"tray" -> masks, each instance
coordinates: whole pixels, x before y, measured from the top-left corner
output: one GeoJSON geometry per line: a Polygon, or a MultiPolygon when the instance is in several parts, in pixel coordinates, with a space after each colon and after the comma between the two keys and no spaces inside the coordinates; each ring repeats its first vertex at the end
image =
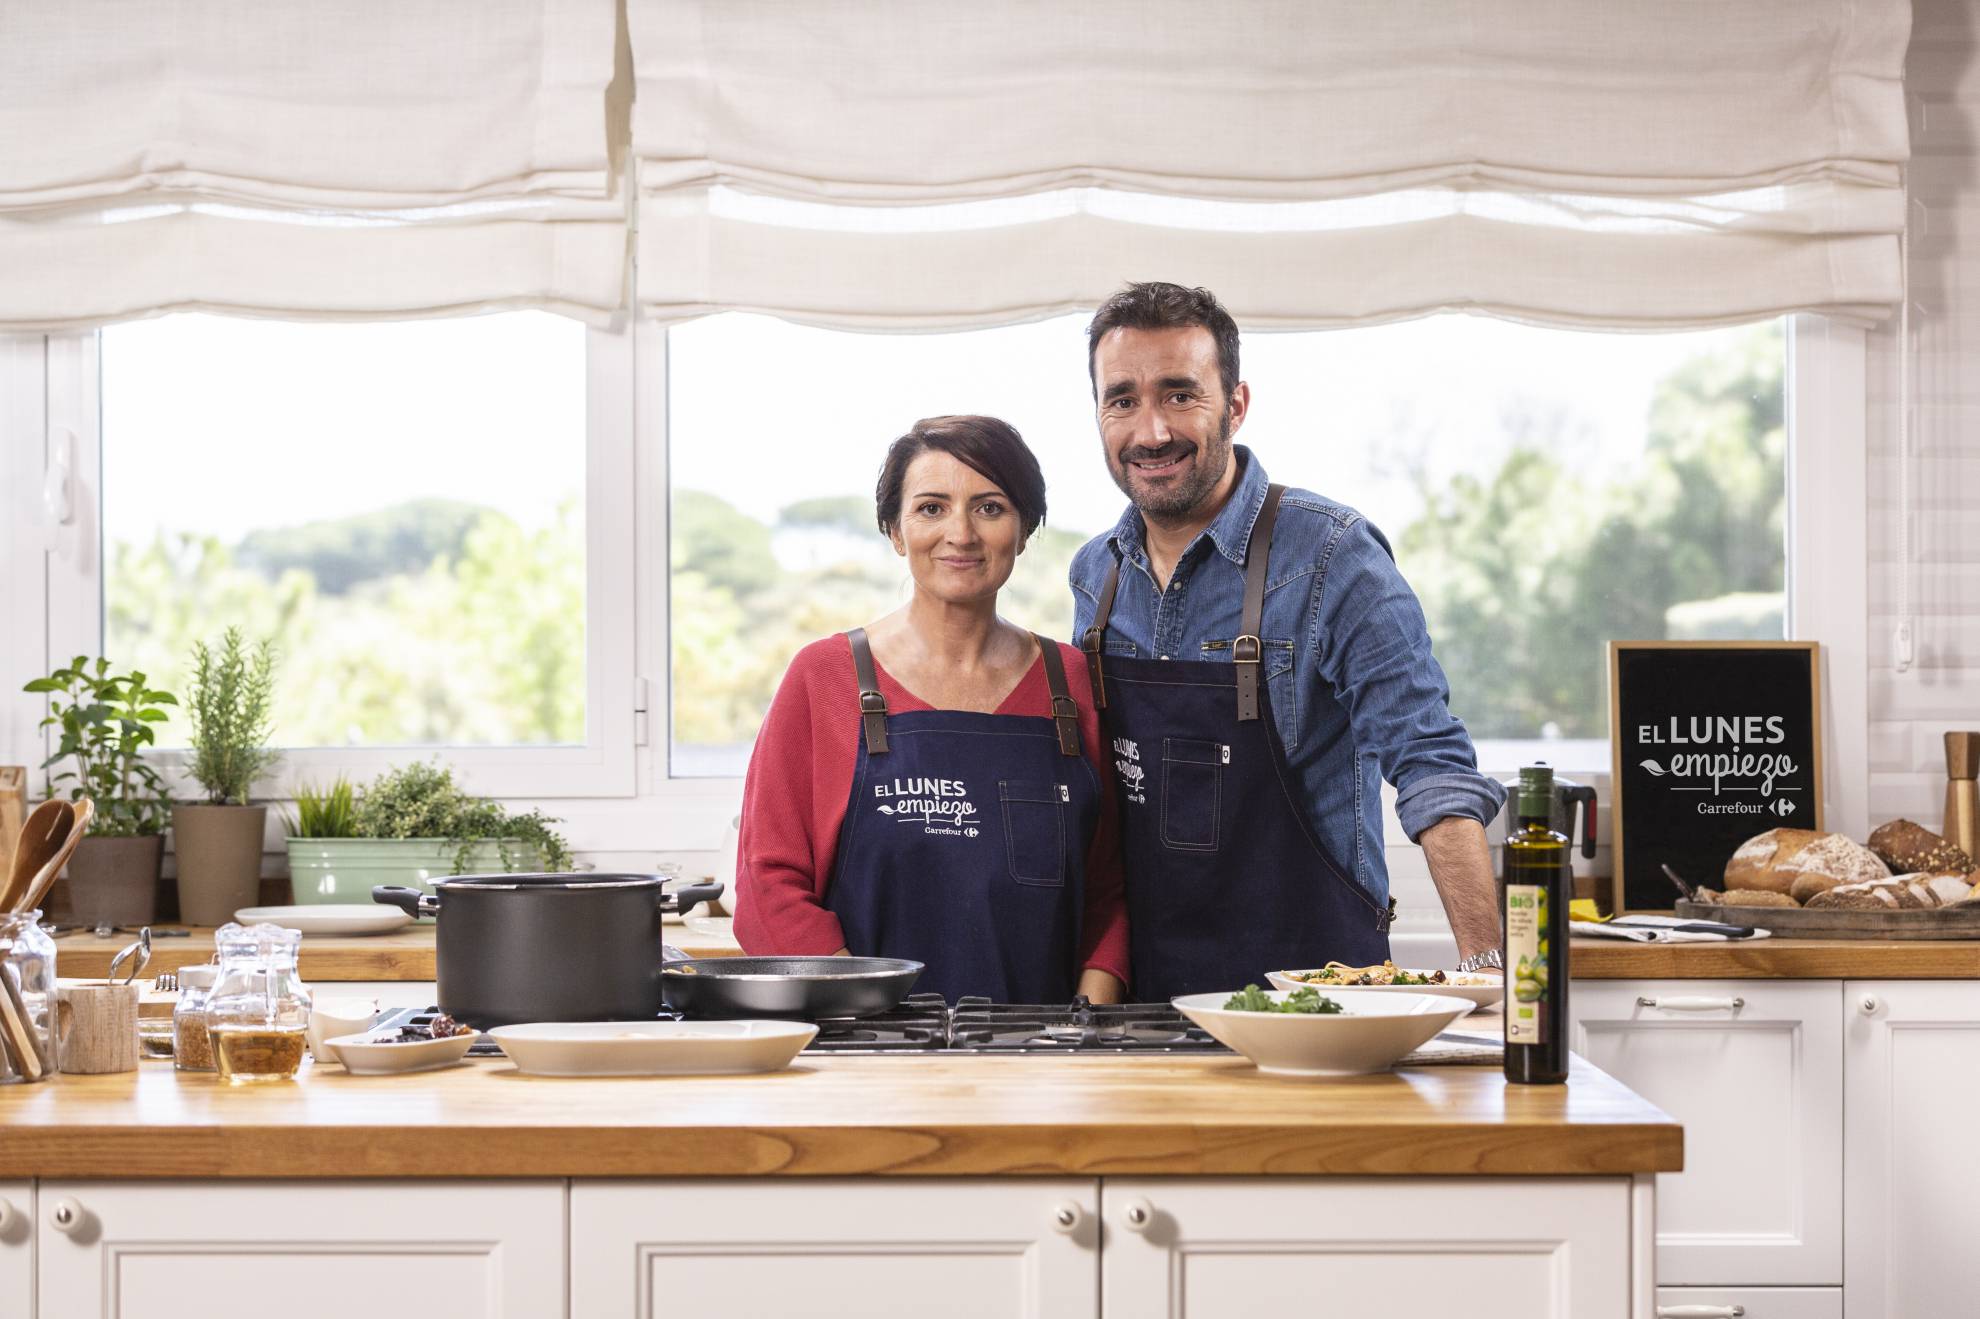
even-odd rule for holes
{"type": "Polygon", "coordinates": [[[1712,920],[1754,929],[1766,929],[1778,936],[1835,939],[1890,940],[1980,940],[1980,903],[1940,909],[1880,911],[1767,907],[1740,907],[1678,900],[1675,913],[1683,918],[1712,920]]]}

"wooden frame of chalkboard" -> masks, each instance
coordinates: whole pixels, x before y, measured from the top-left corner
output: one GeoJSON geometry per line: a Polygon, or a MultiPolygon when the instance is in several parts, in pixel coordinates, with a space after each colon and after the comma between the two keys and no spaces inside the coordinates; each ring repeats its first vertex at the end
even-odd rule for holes
{"type": "Polygon", "coordinates": [[[1720,887],[1726,861],[1744,840],[1775,827],[1822,828],[1822,757],[1819,643],[1781,641],[1611,641],[1609,655],[1613,906],[1617,912],[1671,910],[1680,895],[1661,869],[1667,864],[1693,886],[1720,887]]]}

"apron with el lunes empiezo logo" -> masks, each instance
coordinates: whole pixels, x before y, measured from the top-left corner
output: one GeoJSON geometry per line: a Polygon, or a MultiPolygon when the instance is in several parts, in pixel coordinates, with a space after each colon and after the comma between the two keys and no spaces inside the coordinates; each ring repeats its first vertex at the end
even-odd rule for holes
{"type": "Polygon", "coordinates": [[[1309,823],[1272,718],[1268,685],[1260,681],[1262,613],[1270,542],[1283,487],[1273,484],[1246,542],[1241,634],[1231,645],[1235,663],[1103,657],[1104,638],[1119,583],[1119,560],[1109,569],[1093,623],[1082,638],[1096,700],[1122,766],[1120,818],[1130,930],[1132,998],[1162,1002],[1179,995],[1267,986],[1267,971],[1317,967],[1336,959],[1361,966],[1388,958],[1391,911],[1379,905],[1336,862],[1309,823]]]}
{"type": "Polygon", "coordinates": [[[848,633],[860,688],[861,727],[858,762],[825,905],[838,916],[849,952],[858,955],[910,958],[927,965],[913,992],[938,992],[949,1002],[971,994],[1006,1003],[1065,1003],[1074,996],[1085,881],[1085,856],[1100,810],[1099,784],[1081,747],[1077,705],[1068,695],[1063,662],[1055,643],[1038,637],[1052,696],[1052,718],[934,710],[888,715],[863,628],[848,633]]]}

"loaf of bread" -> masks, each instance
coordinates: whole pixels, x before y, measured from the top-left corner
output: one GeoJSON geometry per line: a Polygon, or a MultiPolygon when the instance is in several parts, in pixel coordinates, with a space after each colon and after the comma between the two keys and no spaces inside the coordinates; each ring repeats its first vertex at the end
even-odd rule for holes
{"type": "Polygon", "coordinates": [[[1727,906],[1796,908],[1800,905],[1794,898],[1786,894],[1764,889],[1727,890],[1721,897],[1721,903],[1727,906]]]}
{"type": "Polygon", "coordinates": [[[1872,852],[1842,834],[1783,828],[1765,832],[1741,844],[1727,863],[1724,880],[1727,891],[1762,890],[1784,894],[1801,904],[1809,904],[1815,895],[1835,887],[1890,878],[1890,869],[1872,852]]]}
{"type": "Polygon", "coordinates": [[[1976,862],[1957,845],[1909,820],[1897,819],[1880,826],[1869,835],[1868,846],[1894,873],[1966,873],[1974,869],[1976,862]]]}
{"type": "Polygon", "coordinates": [[[1809,909],[1833,909],[1890,911],[1919,908],[1925,904],[1907,891],[1907,885],[1894,879],[1884,880],[1836,886],[1813,896],[1806,905],[1809,909]]]}
{"type": "Polygon", "coordinates": [[[1928,907],[1943,907],[1964,900],[1972,888],[1964,874],[1942,874],[1914,874],[1896,877],[1906,881],[1906,887],[1928,907]]]}

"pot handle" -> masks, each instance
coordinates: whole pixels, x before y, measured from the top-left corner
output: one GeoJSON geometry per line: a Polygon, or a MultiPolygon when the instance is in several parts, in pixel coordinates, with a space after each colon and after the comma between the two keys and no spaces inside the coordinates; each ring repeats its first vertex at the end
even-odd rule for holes
{"type": "Polygon", "coordinates": [[[726,887],[721,881],[708,881],[703,883],[690,884],[662,894],[660,899],[662,911],[683,912],[702,902],[708,902],[720,897],[726,887]]]}
{"type": "Polygon", "coordinates": [[[409,915],[416,918],[429,915],[437,916],[441,905],[438,897],[421,893],[418,889],[400,886],[382,885],[373,887],[371,891],[374,902],[398,907],[409,915]]]}

